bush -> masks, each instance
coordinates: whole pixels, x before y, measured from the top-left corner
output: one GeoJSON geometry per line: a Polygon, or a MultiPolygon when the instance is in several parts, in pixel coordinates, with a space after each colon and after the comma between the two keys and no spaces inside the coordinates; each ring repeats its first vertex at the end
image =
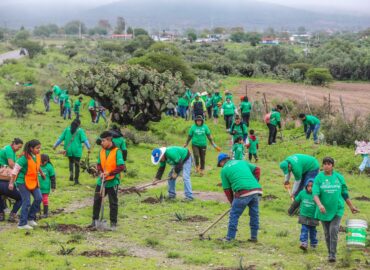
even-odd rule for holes
{"type": "Polygon", "coordinates": [[[297,69],[293,69],[289,71],[288,76],[288,77],[291,82],[295,82],[295,83],[304,81],[304,78],[302,74],[301,70],[297,69]]]}
{"type": "Polygon", "coordinates": [[[27,107],[32,104],[35,104],[36,100],[36,92],[34,88],[29,87],[25,88],[22,88],[9,91],[5,94],[5,98],[8,108],[10,108],[15,115],[20,118],[25,116],[25,115],[31,110],[27,107]]]}
{"type": "Polygon", "coordinates": [[[314,85],[324,86],[333,81],[333,77],[331,76],[330,71],[326,68],[312,68],[308,70],[306,75],[311,84],[314,85]]]}
{"type": "Polygon", "coordinates": [[[38,54],[42,53],[43,51],[43,47],[40,43],[28,40],[26,40],[19,43],[19,46],[26,49],[28,53],[29,57],[31,59],[38,54]]]}
{"type": "Polygon", "coordinates": [[[248,77],[252,77],[254,75],[255,69],[254,65],[252,64],[242,64],[237,67],[238,72],[242,75],[248,77]]]}

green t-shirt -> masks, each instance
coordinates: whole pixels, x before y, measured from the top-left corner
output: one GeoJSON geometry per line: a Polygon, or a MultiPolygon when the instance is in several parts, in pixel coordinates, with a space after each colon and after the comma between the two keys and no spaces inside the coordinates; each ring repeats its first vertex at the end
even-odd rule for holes
{"type": "Polygon", "coordinates": [[[280,127],[281,116],[280,112],[276,111],[272,111],[271,113],[270,120],[270,124],[275,125],[273,126],[278,126],[280,127]]]}
{"type": "Polygon", "coordinates": [[[210,130],[206,124],[204,124],[200,126],[193,124],[189,131],[188,135],[192,137],[192,145],[202,147],[207,146],[207,135],[208,137],[211,133],[210,130]]]}
{"type": "Polygon", "coordinates": [[[44,194],[49,194],[51,189],[51,179],[49,179],[53,176],[55,176],[55,173],[53,165],[51,163],[47,163],[46,165],[41,166],[41,169],[45,175],[45,179],[43,179],[39,174],[38,178],[40,186],[41,193],[44,194]]]}
{"type": "Polygon", "coordinates": [[[160,167],[164,167],[166,164],[166,163],[172,166],[174,166],[178,164],[182,161],[185,160],[189,152],[187,148],[180,147],[174,146],[169,146],[171,147],[167,147],[167,149],[165,153],[166,161],[162,162],[160,162],[160,167]]]}
{"type": "Polygon", "coordinates": [[[218,103],[222,101],[222,96],[218,94],[219,95],[214,94],[212,97],[212,103],[214,107],[218,107],[218,103]]]}
{"type": "Polygon", "coordinates": [[[295,201],[299,203],[300,203],[300,215],[306,217],[311,218],[315,218],[316,207],[316,203],[314,202],[313,195],[312,193],[308,193],[306,189],[304,189],[295,197],[295,201]]]}
{"type": "Polygon", "coordinates": [[[245,113],[250,113],[250,112],[252,108],[251,103],[249,102],[243,101],[240,105],[241,112],[242,114],[245,113]]]}
{"type": "Polygon", "coordinates": [[[80,100],[77,100],[74,104],[74,112],[78,113],[80,110],[81,104],[80,100]]]}
{"type": "Polygon", "coordinates": [[[60,141],[64,141],[64,150],[66,150],[66,156],[71,157],[79,157],[79,159],[82,155],[82,150],[83,148],[82,143],[84,143],[87,139],[87,138],[83,129],[79,127],[75,132],[78,134],[71,134],[71,127],[67,127],[59,138],[60,141]],[[73,142],[72,140],[73,137],[73,142]]]}
{"type": "Polygon", "coordinates": [[[232,151],[233,151],[233,155],[235,160],[243,160],[244,158],[245,153],[244,149],[245,151],[244,145],[239,143],[235,143],[233,146],[232,151]]]}
{"type": "Polygon", "coordinates": [[[60,96],[62,92],[61,88],[57,85],[54,85],[53,87],[53,91],[54,95],[59,96],[60,96]]]}
{"type": "Polygon", "coordinates": [[[259,142],[257,136],[255,140],[249,139],[249,153],[252,154],[257,154],[257,146],[259,142]]]}
{"type": "Polygon", "coordinates": [[[112,140],[115,145],[122,151],[127,150],[126,141],[124,137],[116,137],[118,138],[113,138],[112,140]]]}
{"type": "Polygon", "coordinates": [[[64,103],[65,100],[69,98],[68,93],[67,95],[66,90],[62,90],[62,91],[59,98],[61,102],[62,100],[64,103]]]}
{"type": "Polygon", "coordinates": [[[189,105],[189,100],[185,97],[180,97],[178,100],[178,106],[188,107],[189,105]]]}
{"type": "Polygon", "coordinates": [[[316,158],[308,155],[302,154],[294,154],[296,155],[289,156],[286,160],[292,167],[292,172],[294,176],[296,181],[302,180],[303,174],[304,174],[310,171],[318,170],[320,167],[319,163],[316,158]]]}
{"type": "Polygon", "coordinates": [[[315,125],[320,124],[320,120],[316,117],[312,115],[306,115],[306,119],[303,122],[303,123],[305,126],[308,125],[315,125]]]}
{"type": "Polygon", "coordinates": [[[68,95],[67,94],[64,100],[64,107],[67,108],[71,108],[71,102],[68,95]]]}
{"type": "Polygon", "coordinates": [[[12,145],[8,145],[1,149],[0,152],[0,166],[4,166],[4,165],[8,166],[8,159],[10,159],[14,161],[15,163],[16,159],[16,154],[13,150],[11,146],[12,145]]]}
{"type": "Polygon", "coordinates": [[[228,116],[236,114],[235,113],[235,109],[236,109],[235,105],[231,102],[230,103],[226,102],[224,102],[222,106],[222,108],[224,111],[224,115],[228,116]]]}
{"type": "MultiPolygon", "coordinates": [[[[17,176],[17,178],[15,182],[16,185],[25,184],[25,176],[27,172],[28,168],[28,161],[27,159],[23,154],[16,162],[21,168],[17,176]]],[[[32,156],[33,159],[36,163],[36,157],[34,156],[32,156]]]]}
{"type": "Polygon", "coordinates": [[[233,137],[234,142],[238,137],[242,137],[244,140],[244,137],[248,135],[248,129],[246,125],[242,122],[238,125],[237,126],[234,122],[232,125],[230,129],[230,133],[233,137]],[[237,133],[233,134],[234,130],[237,133]]]}
{"type": "MultiPolygon", "coordinates": [[[[120,174],[116,174],[114,178],[114,179],[107,181],[105,187],[108,188],[113,187],[120,184],[120,174]]],[[[118,166],[123,165],[125,164],[123,158],[122,152],[121,151],[117,151],[116,158],[116,165],[118,166]]],[[[102,182],[100,177],[98,177],[97,181],[97,185],[101,186],[101,182],[102,182]]],[[[108,158],[110,151],[111,153],[111,149],[105,150],[106,151],[106,155],[108,158]]],[[[101,164],[100,156],[100,152],[98,155],[98,159],[97,163],[100,164],[101,164]]]]}
{"type": "Polygon", "coordinates": [[[326,210],[325,214],[321,213],[318,206],[316,210],[315,217],[316,218],[323,221],[330,221],[336,216],[342,217],[344,213],[344,202],[343,195],[348,197],[348,190],[343,176],[334,170],[331,176],[327,176],[324,172],[320,172],[316,177],[314,181],[312,192],[314,196],[318,196],[322,204],[326,210]]]}
{"type": "Polygon", "coordinates": [[[253,171],[255,170],[256,166],[253,165],[244,160],[229,160],[223,167],[221,171],[222,186],[224,190],[231,188],[234,193],[241,190],[249,190],[258,189],[262,192],[261,186],[255,177],[254,178],[253,171]]]}
{"type": "Polygon", "coordinates": [[[207,108],[212,107],[213,104],[212,99],[213,101],[212,97],[208,97],[207,95],[206,100],[206,106],[207,108]]]}
{"type": "Polygon", "coordinates": [[[88,107],[89,109],[94,108],[95,108],[95,100],[93,99],[92,98],[89,102],[88,107]]]}
{"type": "Polygon", "coordinates": [[[218,106],[214,106],[213,109],[214,116],[215,115],[219,116],[218,115],[219,111],[220,110],[218,106]]]}

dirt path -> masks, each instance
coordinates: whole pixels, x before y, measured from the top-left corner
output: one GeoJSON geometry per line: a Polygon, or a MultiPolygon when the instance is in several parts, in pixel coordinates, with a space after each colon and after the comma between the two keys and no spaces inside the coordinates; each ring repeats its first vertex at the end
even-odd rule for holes
{"type": "Polygon", "coordinates": [[[20,50],[13,50],[15,51],[11,51],[6,53],[0,54],[0,65],[2,65],[4,60],[11,59],[19,59],[23,57],[24,57],[24,55],[20,55],[20,50]]]}
{"type": "Polygon", "coordinates": [[[247,83],[248,91],[248,96],[253,100],[262,100],[263,96],[265,92],[269,103],[274,99],[281,100],[291,99],[299,102],[304,101],[305,93],[310,104],[315,104],[322,105],[325,96],[327,99],[330,92],[331,103],[334,109],[340,109],[340,103],[339,99],[341,95],[347,114],[352,116],[359,112],[362,115],[366,115],[370,114],[370,83],[353,83],[337,82],[333,83],[328,87],[319,87],[301,84],[287,83],[274,83],[262,82],[264,83],[249,81],[243,81],[239,86],[234,89],[234,92],[239,96],[245,95],[245,88],[247,83]]]}

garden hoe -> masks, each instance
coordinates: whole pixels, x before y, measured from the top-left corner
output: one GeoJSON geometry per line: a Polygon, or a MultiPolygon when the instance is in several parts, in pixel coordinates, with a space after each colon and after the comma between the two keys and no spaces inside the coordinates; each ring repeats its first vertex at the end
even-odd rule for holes
{"type": "Polygon", "coordinates": [[[140,196],[141,196],[141,193],[139,192],[144,192],[142,191],[146,189],[145,188],[156,185],[157,184],[168,181],[170,179],[162,179],[157,181],[148,183],[143,185],[129,187],[127,188],[123,188],[119,190],[122,193],[134,193],[134,192],[140,196]]]}
{"type": "Polygon", "coordinates": [[[203,231],[199,234],[199,238],[200,240],[204,240],[205,239],[204,237],[205,233],[206,233],[213,227],[229,213],[231,209],[229,209],[226,211],[221,215],[211,224],[203,231]]]}
{"type": "Polygon", "coordinates": [[[105,192],[105,178],[103,175],[101,178],[101,185],[100,196],[102,197],[101,204],[100,216],[99,220],[97,220],[95,225],[98,230],[107,230],[108,228],[106,220],[104,220],[104,210],[105,192]]]}

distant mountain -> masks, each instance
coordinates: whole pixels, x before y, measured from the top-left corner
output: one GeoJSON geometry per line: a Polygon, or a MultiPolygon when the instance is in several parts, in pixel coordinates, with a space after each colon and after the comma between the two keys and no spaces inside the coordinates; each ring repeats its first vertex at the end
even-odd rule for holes
{"type": "Polygon", "coordinates": [[[51,1],[43,6],[21,5],[0,6],[0,23],[12,27],[18,27],[22,25],[29,27],[45,23],[55,23],[62,25],[73,19],[79,19],[83,21],[89,26],[94,26],[99,19],[108,19],[114,25],[117,16],[123,16],[129,25],[143,27],[149,29],[161,29],[172,28],[183,29],[191,27],[200,29],[221,26],[242,26],[249,30],[261,30],[271,26],[278,30],[285,29],[295,29],[299,26],[304,26],[308,29],[356,29],[370,26],[370,16],[339,15],[327,14],[268,3],[253,1],[225,0],[221,1],[213,0],[186,0],[182,1],[168,0],[125,0],[89,9],[84,9],[80,7],[72,6],[54,7],[51,1]]]}

